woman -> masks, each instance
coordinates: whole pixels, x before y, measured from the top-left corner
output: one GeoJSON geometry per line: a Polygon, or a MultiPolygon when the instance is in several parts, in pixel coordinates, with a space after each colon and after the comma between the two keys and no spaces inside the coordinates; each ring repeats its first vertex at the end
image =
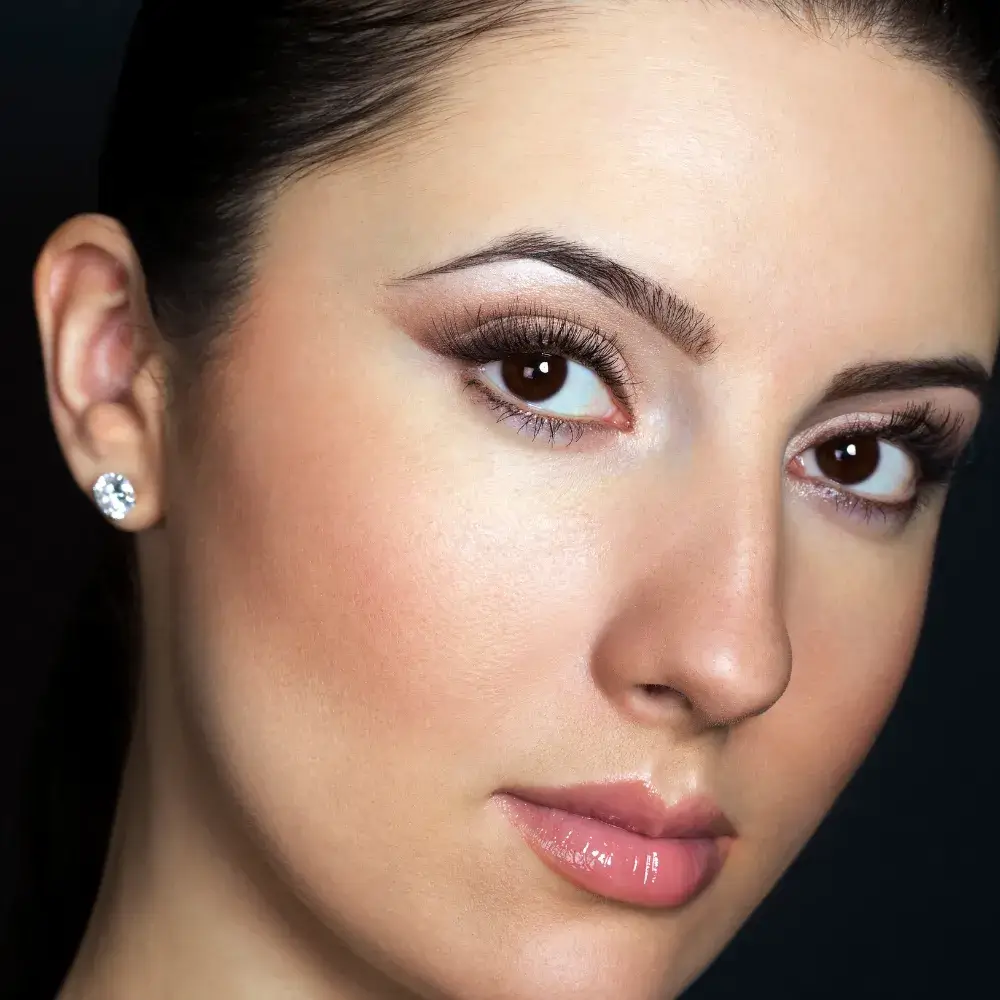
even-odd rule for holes
{"type": "Polygon", "coordinates": [[[61,1000],[175,997],[676,998],[714,959],[800,851],[873,743],[905,678],[920,626],[945,487],[977,424],[996,351],[1000,307],[997,150],[979,72],[942,22],[915,3],[475,2],[158,2],[147,3],[133,37],[102,165],[102,215],[72,218],[51,237],[36,265],[35,294],[53,421],[72,474],[110,520],[136,537],[144,631],[133,732],[105,881],[61,1000]]]}

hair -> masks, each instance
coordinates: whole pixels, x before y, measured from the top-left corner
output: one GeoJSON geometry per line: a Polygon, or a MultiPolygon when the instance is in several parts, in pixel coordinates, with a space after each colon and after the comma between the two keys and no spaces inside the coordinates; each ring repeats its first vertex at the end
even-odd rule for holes
{"type": "MultiPolygon", "coordinates": [[[[137,249],[158,334],[169,351],[174,386],[190,385],[232,322],[250,284],[266,208],[284,187],[311,170],[388,149],[419,127],[423,116],[442,96],[448,64],[464,47],[484,37],[556,30],[579,10],[570,0],[148,0],[140,10],[131,35],[100,161],[98,210],[121,221],[137,249]]],[[[19,893],[7,936],[23,964],[11,995],[49,997],[57,991],[79,944],[100,882],[131,728],[138,629],[132,537],[108,530],[110,559],[95,579],[94,593],[107,603],[97,618],[118,617],[109,634],[93,627],[95,612],[85,601],[66,638],[66,655],[50,670],[49,693],[40,711],[32,761],[25,773],[19,893]],[[94,649],[93,662],[81,664],[77,649],[94,649]]],[[[774,11],[808,31],[867,37],[899,55],[926,65],[967,92],[991,123],[996,119],[988,85],[990,65],[945,0],[712,0],[774,11]]]]}

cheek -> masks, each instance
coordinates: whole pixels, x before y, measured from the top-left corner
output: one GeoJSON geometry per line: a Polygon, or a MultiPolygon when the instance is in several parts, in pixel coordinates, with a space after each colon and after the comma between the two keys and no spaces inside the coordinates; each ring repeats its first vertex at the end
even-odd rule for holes
{"type": "MultiPolygon", "coordinates": [[[[278,784],[297,783],[304,798],[317,788],[348,787],[368,770],[395,793],[448,767],[450,779],[482,796],[489,777],[477,755],[504,720],[522,714],[534,685],[552,686],[551,669],[586,611],[560,585],[585,592],[598,573],[596,551],[571,488],[556,487],[535,454],[485,443],[497,429],[460,408],[466,403],[442,390],[442,375],[387,333],[358,334],[354,326],[331,349],[308,345],[301,357],[261,336],[242,342],[252,360],[230,366],[218,397],[217,430],[206,440],[201,462],[201,493],[215,499],[190,512],[184,585],[187,623],[199,647],[192,659],[206,666],[196,685],[206,700],[202,725],[215,727],[241,770],[278,784]]],[[[503,767],[494,752],[487,769],[503,767]]]]}
{"type": "Polygon", "coordinates": [[[897,565],[883,553],[869,573],[863,572],[863,556],[845,566],[842,553],[818,555],[811,565],[800,563],[792,573],[787,594],[787,620],[795,659],[791,679],[783,697],[765,715],[733,734],[732,760],[745,762],[736,779],[753,769],[754,777],[743,790],[733,787],[737,800],[744,802],[755,829],[775,846],[773,878],[777,878],[807,841],[866,756],[892,708],[906,678],[920,632],[934,541],[929,537],[907,546],[897,565]]]}
{"type": "Polygon", "coordinates": [[[487,805],[489,797],[544,740],[537,722],[558,725],[559,671],[573,672],[581,628],[597,616],[600,547],[587,532],[582,484],[556,483],[536,451],[485,444],[498,431],[489,418],[478,420],[409,349],[364,341],[352,329],[335,350],[289,350],[247,340],[248,360],[228,367],[197,466],[197,503],[180,498],[171,545],[184,561],[175,569],[176,621],[186,649],[187,728],[192,742],[207,746],[214,785],[284,873],[332,927],[386,942],[418,968],[426,963],[422,935],[401,934],[415,911],[425,915],[443,939],[482,937],[469,955],[495,953],[499,918],[480,925],[461,914],[510,912],[508,935],[526,934],[516,904],[520,887],[482,876],[482,856],[500,853],[497,872],[520,871],[523,847],[487,805]]]}

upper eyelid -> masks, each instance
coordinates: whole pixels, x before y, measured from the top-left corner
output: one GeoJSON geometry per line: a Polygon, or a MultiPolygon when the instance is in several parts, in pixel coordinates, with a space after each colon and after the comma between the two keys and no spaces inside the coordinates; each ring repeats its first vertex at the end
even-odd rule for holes
{"type": "Polygon", "coordinates": [[[436,331],[445,330],[445,339],[468,337],[478,329],[491,327],[508,319],[535,319],[559,323],[591,333],[595,333],[615,346],[625,362],[625,347],[622,336],[611,325],[588,320],[582,311],[549,305],[542,300],[520,293],[510,302],[499,302],[487,305],[480,303],[474,312],[467,306],[446,311],[443,322],[431,322],[436,331]]]}
{"type": "Polygon", "coordinates": [[[520,229],[482,248],[431,268],[402,276],[398,281],[402,283],[455,273],[482,266],[533,262],[570,276],[574,282],[587,287],[617,306],[660,331],[669,342],[699,363],[709,360],[719,345],[712,320],[673,290],[661,286],[648,277],[588,246],[544,231],[520,229]]]}
{"type": "MultiPolygon", "coordinates": [[[[964,415],[951,411],[938,415],[931,409],[914,425],[913,417],[920,412],[904,408],[891,414],[878,414],[883,420],[878,424],[864,425],[864,418],[856,414],[848,416],[847,429],[853,429],[854,433],[871,435],[889,443],[906,453],[915,465],[921,482],[937,484],[947,482],[962,464],[962,456],[970,443],[963,435],[964,415]],[[899,426],[901,419],[906,421],[906,427],[899,426]]],[[[837,438],[841,427],[824,428],[821,424],[813,439],[788,450],[787,462],[818,446],[837,438]]]]}
{"type": "MultiPolygon", "coordinates": [[[[789,443],[788,450],[793,455],[835,437],[839,432],[882,434],[890,441],[893,437],[893,421],[902,413],[898,408],[891,412],[869,411],[857,411],[826,419],[796,435],[789,443]]],[[[941,421],[950,425],[953,421],[955,426],[949,426],[948,430],[958,436],[965,424],[964,417],[949,410],[942,415],[941,421]]]]}
{"type": "MultiPolygon", "coordinates": [[[[467,304],[449,312],[444,323],[434,327],[452,331],[443,339],[459,344],[474,336],[477,331],[486,331],[508,320],[552,322],[595,336],[614,348],[623,369],[623,387],[626,391],[625,405],[632,405],[636,402],[634,390],[644,385],[644,380],[637,377],[629,361],[624,337],[612,325],[588,320],[579,309],[551,305],[527,293],[518,293],[513,299],[479,306],[474,310],[467,304]],[[456,332],[459,323],[462,331],[456,332]]],[[[828,418],[795,434],[787,446],[788,456],[792,457],[846,429],[876,433],[885,428],[890,439],[892,422],[897,410],[889,412],[872,410],[851,412],[828,418]]],[[[591,360],[578,358],[571,352],[566,356],[594,371],[591,360]]],[[[604,380],[600,372],[594,372],[604,380]]]]}
{"type": "MultiPolygon", "coordinates": [[[[559,334],[572,333],[593,338],[614,354],[614,360],[606,365],[605,369],[610,378],[609,390],[628,407],[635,403],[635,389],[644,383],[637,378],[628,360],[626,347],[621,334],[600,324],[588,321],[576,313],[551,308],[532,301],[517,299],[513,307],[506,305],[478,308],[474,322],[469,322],[468,317],[458,325],[453,314],[448,315],[443,322],[435,323],[436,339],[442,349],[459,355],[475,341],[477,334],[485,335],[508,322],[514,321],[518,333],[528,332],[532,319],[538,323],[557,325],[559,334]]],[[[595,368],[594,359],[568,345],[558,343],[562,337],[556,336],[551,345],[555,354],[561,349],[566,357],[588,368],[608,383],[603,373],[595,368]]],[[[503,356],[499,354],[493,360],[503,356]]]]}
{"type": "Polygon", "coordinates": [[[467,332],[472,333],[475,329],[488,328],[507,320],[527,320],[534,319],[546,322],[556,322],[572,328],[595,334],[615,346],[625,363],[625,347],[621,334],[604,324],[588,321],[581,313],[548,306],[519,296],[512,305],[497,305],[493,307],[481,307],[477,311],[477,323],[467,332]]]}
{"type": "Polygon", "coordinates": [[[830,418],[796,434],[788,443],[787,451],[793,456],[827,441],[842,431],[857,431],[860,423],[866,432],[875,434],[890,430],[893,417],[893,413],[883,413],[859,411],[830,418]],[[870,423],[866,422],[866,417],[872,417],[870,423]]]}

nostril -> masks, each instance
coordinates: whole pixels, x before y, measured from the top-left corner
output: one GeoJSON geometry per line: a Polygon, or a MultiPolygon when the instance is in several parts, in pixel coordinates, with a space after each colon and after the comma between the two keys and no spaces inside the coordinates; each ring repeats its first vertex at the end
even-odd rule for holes
{"type": "Polygon", "coordinates": [[[688,698],[675,687],[656,683],[633,683],[624,695],[624,705],[634,718],[648,724],[662,724],[667,718],[676,720],[678,711],[690,710],[691,704],[688,698]]]}
{"type": "Polygon", "coordinates": [[[664,697],[674,693],[674,689],[668,686],[659,684],[641,684],[637,686],[645,693],[654,697],[664,697]]]}

